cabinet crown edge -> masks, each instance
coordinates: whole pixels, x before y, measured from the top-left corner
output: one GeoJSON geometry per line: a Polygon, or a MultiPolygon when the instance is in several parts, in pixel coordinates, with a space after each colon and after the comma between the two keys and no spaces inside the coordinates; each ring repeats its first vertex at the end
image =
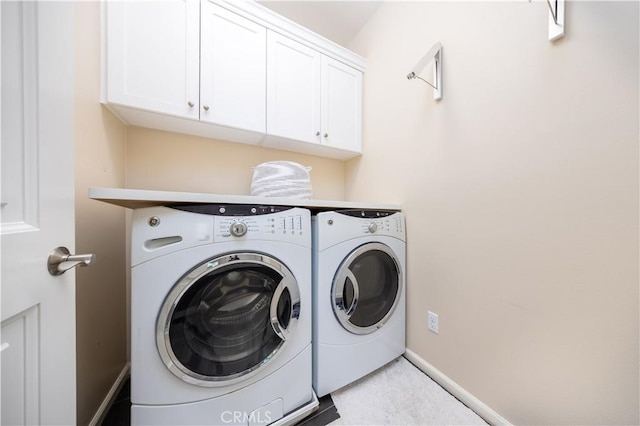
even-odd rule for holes
{"type": "Polygon", "coordinates": [[[251,0],[202,0],[215,4],[234,12],[270,29],[305,45],[326,55],[342,62],[362,72],[365,71],[367,62],[366,59],[344,47],[281,15],[274,11],[251,0]]]}

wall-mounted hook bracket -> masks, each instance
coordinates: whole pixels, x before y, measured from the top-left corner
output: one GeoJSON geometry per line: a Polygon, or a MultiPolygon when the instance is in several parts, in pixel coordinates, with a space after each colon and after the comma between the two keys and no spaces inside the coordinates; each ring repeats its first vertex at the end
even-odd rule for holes
{"type": "Polygon", "coordinates": [[[565,12],[565,0],[546,0],[548,6],[550,11],[549,14],[549,41],[554,41],[564,36],[565,12]]]}
{"type": "Polygon", "coordinates": [[[550,0],[546,0],[548,6],[550,10],[551,16],[554,22],[554,24],[558,25],[558,20],[557,5],[557,1],[554,0],[554,4],[552,4],[550,0]]]}
{"type": "Polygon", "coordinates": [[[418,62],[413,68],[411,72],[407,75],[407,79],[418,79],[423,81],[434,88],[434,99],[438,100],[442,99],[442,46],[440,42],[437,42],[418,62]],[[419,72],[420,74],[433,59],[434,65],[434,84],[431,83],[419,76],[419,72]]]}
{"type": "MultiPolygon", "coordinates": [[[[565,16],[565,0],[546,0],[547,5],[549,9],[549,18],[548,23],[549,29],[548,33],[549,41],[554,41],[564,36],[565,16]]],[[[529,0],[530,3],[533,0],[529,0]]]]}

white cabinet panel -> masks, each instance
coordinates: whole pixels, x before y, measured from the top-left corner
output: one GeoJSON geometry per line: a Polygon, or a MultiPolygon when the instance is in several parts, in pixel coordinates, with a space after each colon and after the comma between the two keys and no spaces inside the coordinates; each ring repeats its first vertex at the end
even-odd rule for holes
{"type": "Polygon", "coordinates": [[[199,0],[168,0],[150,3],[142,1],[106,1],[107,13],[106,25],[107,43],[107,102],[198,120],[199,86],[199,0]]]}
{"type": "Polygon", "coordinates": [[[322,119],[322,144],[337,148],[360,152],[361,150],[362,72],[326,56],[322,56],[322,109],[321,113],[322,119]]]}
{"type": "Polygon", "coordinates": [[[1,41],[2,64],[1,77],[2,97],[1,103],[2,119],[1,137],[2,141],[0,158],[2,158],[1,176],[0,233],[5,234],[38,230],[39,203],[38,194],[38,135],[37,128],[38,106],[37,80],[38,76],[37,50],[35,4],[28,2],[2,2],[1,41]]]}
{"type": "Polygon", "coordinates": [[[320,74],[321,54],[316,51],[277,33],[269,31],[267,37],[267,133],[270,135],[319,144],[320,138],[320,74]]]}
{"type": "Polygon", "coordinates": [[[201,19],[201,79],[200,83],[201,99],[200,121],[229,126],[264,133],[266,125],[266,28],[247,19],[209,2],[202,2],[201,19]]]}
{"type": "Polygon", "coordinates": [[[362,72],[277,33],[269,31],[267,35],[267,139],[264,145],[276,148],[322,155],[328,153],[335,158],[350,158],[360,154],[361,148],[362,72]]]}

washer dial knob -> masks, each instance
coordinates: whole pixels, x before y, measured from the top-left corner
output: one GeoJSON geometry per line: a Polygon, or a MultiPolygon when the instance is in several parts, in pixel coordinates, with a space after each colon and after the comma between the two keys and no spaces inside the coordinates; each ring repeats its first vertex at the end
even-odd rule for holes
{"type": "Polygon", "coordinates": [[[377,231],[378,227],[376,223],[375,222],[371,222],[368,226],[368,231],[371,233],[375,233],[377,231]]]}
{"type": "Polygon", "coordinates": [[[230,228],[230,232],[233,236],[237,237],[241,237],[247,233],[247,226],[245,223],[241,222],[238,221],[231,224],[230,228]]]}

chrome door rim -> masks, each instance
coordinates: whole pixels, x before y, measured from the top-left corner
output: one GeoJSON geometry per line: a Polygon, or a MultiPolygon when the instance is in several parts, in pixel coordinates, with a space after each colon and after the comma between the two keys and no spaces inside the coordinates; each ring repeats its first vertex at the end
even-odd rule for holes
{"type": "Polygon", "coordinates": [[[227,386],[244,380],[255,374],[264,366],[282,352],[287,343],[287,336],[293,332],[297,324],[300,310],[300,295],[298,285],[292,273],[284,264],[272,257],[264,254],[243,252],[241,253],[229,253],[211,258],[201,263],[178,280],[166,297],[160,310],[156,324],[156,343],[162,361],[172,374],[185,382],[205,387],[227,386]],[[285,334],[281,327],[278,331],[270,314],[270,323],[276,334],[281,340],[277,347],[259,363],[241,372],[223,377],[209,376],[202,375],[191,370],[182,364],[172,350],[169,333],[172,317],[178,303],[189,288],[202,277],[218,269],[232,264],[245,265],[256,265],[269,267],[283,277],[273,294],[270,312],[273,312],[274,300],[276,305],[285,288],[289,291],[291,302],[291,313],[285,334]]]}
{"type": "MultiPolygon", "coordinates": [[[[331,302],[335,316],[341,325],[347,330],[355,334],[363,335],[372,333],[381,328],[391,317],[395,311],[399,303],[403,289],[402,274],[400,263],[392,249],[386,245],[378,242],[372,242],[363,244],[351,252],[342,262],[337,270],[332,284],[331,297],[331,302]],[[358,306],[345,307],[341,295],[343,294],[346,278],[353,275],[349,268],[355,258],[369,251],[381,251],[390,257],[394,264],[398,275],[398,290],[394,301],[391,307],[382,319],[377,323],[367,327],[360,327],[350,322],[350,317],[358,306]]],[[[358,282],[353,285],[359,286],[358,282]]],[[[360,295],[363,290],[359,289],[360,295]]],[[[356,305],[357,301],[351,304],[356,305]]]]}

